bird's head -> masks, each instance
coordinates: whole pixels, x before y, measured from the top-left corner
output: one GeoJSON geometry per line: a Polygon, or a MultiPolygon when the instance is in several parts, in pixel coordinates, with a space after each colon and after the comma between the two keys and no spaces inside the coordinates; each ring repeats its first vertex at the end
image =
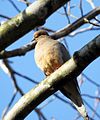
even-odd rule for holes
{"type": "Polygon", "coordinates": [[[49,34],[44,30],[38,30],[40,31],[36,31],[34,34],[34,38],[37,42],[39,40],[37,39],[41,36],[45,35],[49,36],[49,34]]]}

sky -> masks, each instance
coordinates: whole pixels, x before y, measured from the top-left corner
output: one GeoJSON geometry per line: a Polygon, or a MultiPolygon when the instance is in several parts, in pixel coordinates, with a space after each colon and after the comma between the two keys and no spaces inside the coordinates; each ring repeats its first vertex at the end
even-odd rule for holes
{"type": "MultiPolygon", "coordinates": [[[[46,100],[41,104],[37,108],[41,108],[43,113],[48,120],[74,120],[74,118],[78,115],[76,111],[74,110],[67,104],[58,99],[53,95],[46,100]]],[[[41,70],[37,67],[35,62],[34,59],[34,50],[33,50],[29,52],[24,56],[19,57],[9,58],[9,61],[12,61],[11,65],[13,69],[20,73],[29,77],[39,82],[45,78],[45,76],[41,70]]],[[[10,101],[14,92],[14,88],[10,78],[0,67],[0,114],[0,118],[1,120],[2,113],[10,101]]],[[[72,37],[68,36],[66,38],[67,45],[71,55],[73,55],[73,53],[81,48],[90,41],[97,36],[100,32],[100,30],[96,30],[92,31],[89,31],[82,33],[76,35],[72,37]]],[[[63,28],[64,27],[68,24],[67,19],[63,14],[62,15],[63,9],[59,9],[58,11],[49,17],[43,27],[47,27],[54,30],[58,30],[63,28]]],[[[91,79],[97,83],[99,84],[100,80],[100,58],[98,58],[90,64],[83,72],[85,74],[91,79]]],[[[18,14],[18,11],[13,7],[9,1],[10,0],[0,0],[0,14],[7,15],[5,16],[13,17],[18,14]]],[[[82,94],[89,94],[95,97],[99,88],[97,88],[97,87],[84,78],[83,77],[81,78],[85,81],[84,82],[80,89],[82,94]]],[[[26,44],[32,40],[33,35],[33,31],[31,31],[21,38],[16,42],[7,48],[7,50],[11,50],[22,46],[26,44]]],[[[16,77],[18,84],[25,93],[26,93],[36,85],[24,79],[16,75],[16,77]]],[[[84,0],[83,7],[84,5],[83,10],[84,14],[88,13],[93,8],[84,0]]],[[[12,0],[18,7],[22,12],[26,7],[24,3],[20,2],[17,0],[12,0]]],[[[38,120],[37,114],[33,111],[32,113],[25,118],[25,120],[38,120]]],[[[83,96],[83,99],[90,104],[90,106],[94,108],[94,101],[96,100],[83,96]]],[[[74,15],[78,17],[80,16],[80,12],[78,8],[78,7],[71,11],[74,15]]],[[[18,93],[11,107],[19,100],[21,96],[18,93]]],[[[86,104],[85,103],[88,112],[90,116],[92,116],[92,112],[86,104]]],[[[98,3],[98,0],[94,0],[95,6],[100,6],[100,3],[98,3]]],[[[100,104],[98,104],[97,112],[100,116],[100,104]]],[[[75,1],[76,3],[72,0],[72,4],[74,5],[79,4],[79,0],[75,1]]],[[[66,100],[69,100],[63,96],[59,91],[58,94],[66,100]]],[[[0,22],[6,21],[6,19],[0,17],[0,22]]],[[[96,120],[100,120],[100,119],[96,114],[94,118],[96,120]]],[[[86,27],[88,26],[86,24],[79,29],[86,27]]],[[[71,18],[71,22],[75,21],[75,19],[71,18]]],[[[79,118],[79,120],[82,120],[82,118],[79,118]]],[[[65,43],[62,41],[61,41],[61,42],[65,43]]]]}

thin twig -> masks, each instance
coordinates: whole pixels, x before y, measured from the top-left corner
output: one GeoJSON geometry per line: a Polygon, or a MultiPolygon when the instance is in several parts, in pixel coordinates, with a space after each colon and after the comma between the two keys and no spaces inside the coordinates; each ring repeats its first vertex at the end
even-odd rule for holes
{"type": "Polygon", "coordinates": [[[81,15],[83,18],[83,12],[82,1],[84,0],[80,0],[79,8],[80,8],[81,15]]]}
{"type": "Polygon", "coordinates": [[[93,0],[87,0],[87,1],[91,6],[94,10],[95,6],[93,0]]]}
{"type": "Polygon", "coordinates": [[[14,74],[12,67],[10,66],[7,59],[4,59],[3,62],[7,69],[8,69],[9,73],[10,76],[15,89],[17,91],[22,95],[24,95],[23,91],[22,91],[18,85],[15,77],[14,74]]]}
{"type": "Polygon", "coordinates": [[[100,21],[97,17],[93,18],[99,23],[100,23],[100,21]]]}
{"type": "Polygon", "coordinates": [[[89,103],[84,100],[85,104],[89,107],[91,111],[95,112],[96,116],[100,119],[100,116],[89,103]]]}
{"type": "Polygon", "coordinates": [[[92,99],[98,99],[100,102],[100,97],[96,96],[94,96],[87,94],[80,94],[83,96],[88,97],[92,99]]]}
{"type": "Polygon", "coordinates": [[[94,26],[100,27],[100,25],[95,23],[96,22],[92,22],[86,18],[83,19],[88,23],[93,25],[94,26]]]}
{"type": "Polygon", "coordinates": [[[96,85],[96,87],[100,87],[100,84],[99,84],[94,81],[89,77],[83,73],[82,74],[88,81],[94,85],[96,85]]]}
{"type": "Polygon", "coordinates": [[[9,20],[11,19],[11,18],[5,15],[0,14],[0,17],[5,18],[9,20]]]}
{"type": "Polygon", "coordinates": [[[18,13],[21,12],[20,10],[12,0],[8,0],[11,4],[17,11],[18,13]]]}
{"type": "Polygon", "coordinates": [[[36,84],[40,83],[30,78],[25,75],[20,74],[22,73],[16,72],[15,70],[13,71],[14,73],[15,74],[31,82],[35,84],[36,84]]]}
{"type": "Polygon", "coordinates": [[[51,36],[53,39],[57,39],[68,35],[75,30],[81,26],[87,23],[85,20],[86,19],[91,20],[92,19],[99,14],[100,14],[100,7],[98,7],[96,8],[87,14],[83,17],[82,17],[76,21],[74,22],[70,25],[58,31],[51,35],[51,36]]]}
{"type": "Polygon", "coordinates": [[[63,7],[65,14],[66,17],[69,25],[71,22],[66,9],[67,5],[65,6],[63,6],[63,7]]]}
{"type": "Polygon", "coordinates": [[[35,111],[38,115],[38,117],[42,120],[47,120],[47,119],[41,111],[40,109],[36,108],[35,111]]]}
{"type": "Polygon", "coordinates": [[[7,113],[13,102],[16,96],[17,92],[16,90],[13,94],[13,95],[9,103],[6,107],[4,111],[3,110],[2,119],[3,119],[7,113]]]}

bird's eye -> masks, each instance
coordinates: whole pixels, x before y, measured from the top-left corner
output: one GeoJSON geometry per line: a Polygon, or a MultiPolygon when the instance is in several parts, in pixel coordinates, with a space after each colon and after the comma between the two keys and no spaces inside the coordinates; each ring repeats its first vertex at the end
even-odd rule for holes
{"type": "Polygon", "coordinates": [[[41,34],[40,33],[36,33],[35,35],[34,33],[34,38],[38,38],[41,34]]]}

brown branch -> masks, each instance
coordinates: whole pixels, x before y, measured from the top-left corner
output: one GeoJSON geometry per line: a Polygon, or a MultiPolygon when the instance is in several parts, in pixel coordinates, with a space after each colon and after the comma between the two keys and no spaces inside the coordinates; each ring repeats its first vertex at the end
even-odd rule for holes
{"type": "MultiPolygon", "coordinates": [[[[100,14],[100,7],[97,7],[97,8],[93,10],[83,17],[79,19],[67,27],[63,29],[58,31],[59,32],[56,32],[51,35],[50,36],[54,39],[58,39],[65,36],[69,34],[84,24],[87,23],[84,19],[85,19],[85,18],[89,20],[92,19],[99,14],[100,14]]],[[[33,49],[34,49],[36,43],[37,42],[33,41],[29,43],[28,44],[23,46],[20,48],[10,51],[2,51],[0,54],[0,59],[12,57],[25,55],[27,52],[33,49]]]]}
{"type": "Polygon", "coordinates": [[[46,19],[52,14],[59,8],[69,1],[70,0],[55,0],[57,1],[53,0],[52,1],[50,0],[38,0],[36,1],[29,6],[22,12],[18,14],[18,15],[14,17],[10,20],[9,20],[0,26],[0,51],[4,50],[7,47],[16,41],[21,37],[33,29],[38,26],[40,26],[44,24],[46,19]]]}
{"type": "Polygon", "coordinates": [[[5,120],[18,120],[18,117],[21,120],[22,120],[38,105],[48,97],[52,94],[56,92],[58,90],[59,86],[59,84],[67,82],[68,81],[64,81],[64,79],[65,77],[69,79],[71,78],[72,79],[76,78],[88,65],[98,57],[100,56],[100,34],[99,36],[94,39],[94,40],[90,42],[85,46],[74,54],[72,58],[64,64],[58,69],[44,80],[34,88],[22,97],[14,106],[8,113],[4,119],[5,120]]]}
{"type": "Polygon", "coordinates": [[[37,42],[33,41],[29,43],[21,47],[22,48],[15,49],[11,51],[2,51],[0,54],[0,59],[5,58],[7,58],[12,57],[25,55],[27,52],[35,48],[36,43],[37,42]]]}
{"type": "Polygon", "coordinates": [[[94,18],[96,16],[100,14],[100,7],[98,7],[96,8],[90,12],[86,15],[76,21],[67,27],[63,29],[58,31],[51,35],[52,38],[56,39],[66,36],[81,26],[87,23],[85,20],[85,18],[88,20],[90,20],[94,18]]]}

